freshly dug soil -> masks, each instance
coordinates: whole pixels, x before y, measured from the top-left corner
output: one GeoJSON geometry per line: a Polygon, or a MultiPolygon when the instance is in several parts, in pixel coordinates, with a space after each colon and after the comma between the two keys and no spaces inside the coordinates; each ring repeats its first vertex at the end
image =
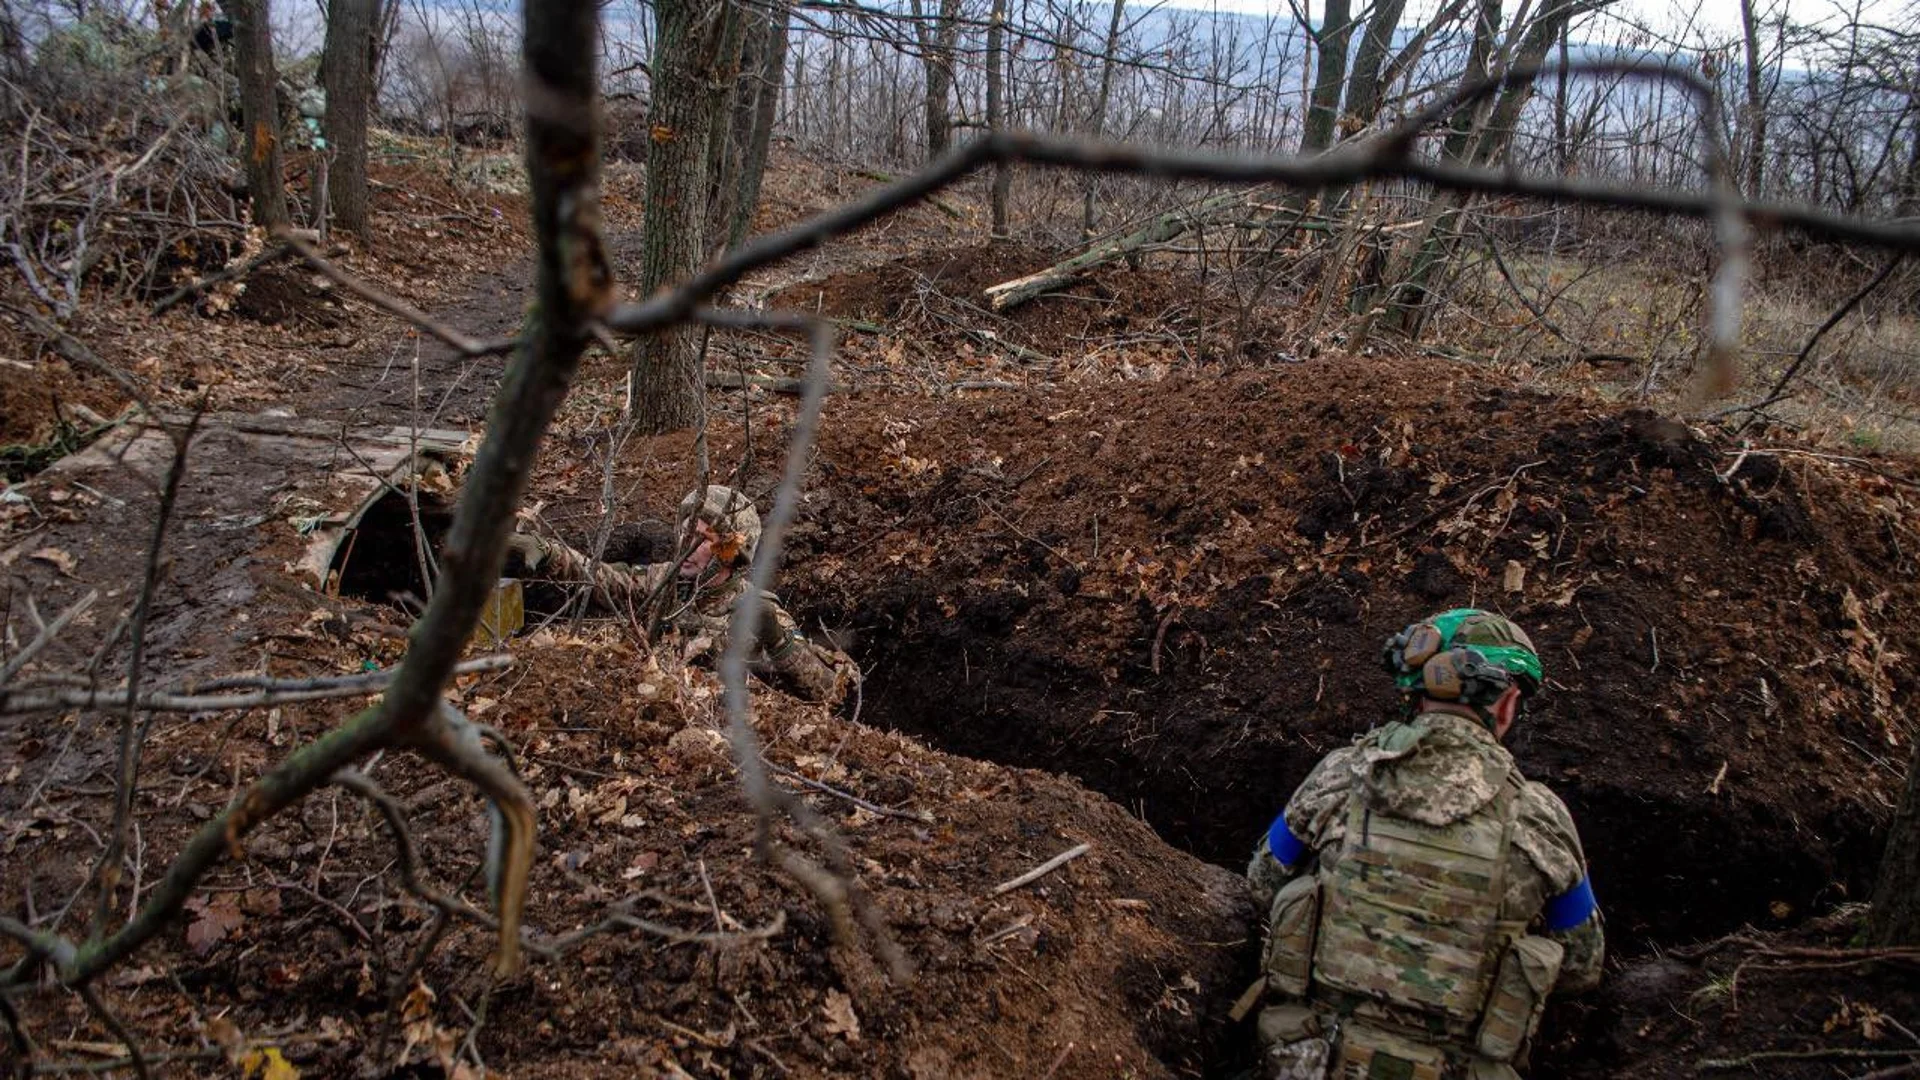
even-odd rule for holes
{"type": "MultiPolygon", "coordinates": [[[[1045,269],[1060,259],[1060,253],[1013,242],[997,243],[920,252],[875,265],[793,285],[773,293],[768,304],[883,325],[916,346],[955,345],[990,355],[1006,344],[1070,364],[1087,356],[1151,356],[1198,362],[1273,359],[1283,337],[1268,309],[1256,308],[1240,327],[1242,312],[1227,296],[1214,294],[1189,271],[1116,263],[1090,269],[1072,288],[1041,296],[1002,314],[990,312],[982,292],[989,287],[1045,269]]],[[[1036,360],[1032,353],[1016,353],[1015,360],[1036,360]]]]}
{"type": "MultiPolygon", "coordinates": [[[[1889,1045],[1864,1005],[1907,1022],[1915,1004],[1890,964],[1771,971],[1849,932],[1818,914],[1865,895],[1912,733],[1916,519],[1911,465],[1813,456],[1788,443],[1743,455],[1650,413],[1540,394],[1477,367],[1355,359],[1225,374],[1166,333],[1233,314],[1182,277],[1116,266],[995,322],[964,310],[983,286],[1040,268],[1050,254],[1003,245],[921,254],[787,291],[781,301],[894,324],[886,335],[925,351],[997,353],[989,335],[1083,364],[1081,386],[967,396],[833,398],[780,590],[788,605],[847,644],[868,670],[862,695],[838,713],[760,692],[756,728],[782,779],[840,830],[864,890],[917,973],[890,984],[865,939],[841,944],[817,901],[750,857],[756,828],[719,743],[713,676],[637,650],[621,624],[554,625],[513,642],[515,668],[459,687],[462,706],[506,735],[542,810],[530,921],[544,936],[598,925],[620,901],[655,929],[610,932],[486,990],[487,932],[457,927],[412,979],[412,956],[433,934],[433,912],[403,891],[381,823],[351,796],[326,791],[250,838],[175,927],[99,988],[153,1051],[199,1052],[213,1016],[273,1042],[312,1076],[398,1060],[396,1075],[436,1075],[484,1008],[475,1047],[493,1068],[524,1076],[1222,1076],[1244,1064],[1249,1033],[1223,1019],[1255,964],[1255,919],[1234,870],[1312,762],[1396,709],[1375,657],[1384,636],[1429,611],[1467,602],[1506,611],[1535,634],[1550,680],[1511,741],[1525,770],[1568,798],[1586,839],[1617,957],[1601,995],[1555,1006],[1534,1076],[1693,1076],[1701,1057],[1889,1045]],[[1090,854],[1003,896],[995,886],[1082,842],[1090,854]],[[1747,924],[1793,928],[1690,953],[1669,948],[1747,924]],[[1121,338],[1125,378],[1182,361],[1185,375],[1123,383],[1098,370],[1121,338]]],[[[286,676],[345,673],[398,658],[405,619],[376,595],[409,586],[407,560],[365,600],[316,595],[289,568],[301,549],[289,519],[338,508],[313,478],[353,467],[340,447],[262,443],[240,427],[214,426],[196,442],[147,645],[155,678],[260,670],[286,676]]],[[[500,363],[452,360],[411,340],[381,323],[305,341],[310,312],[296,309],[230,329],[220,362],[259,375],[232,395],[343,423],[477,422],[500,363]]],[[[0,909],[29,921],[76,894],[111,817],[115,718],[56,716],[0,724],[0,909]]],[[[6,523],[8,586],[56,611],[96,584],[107,600],[36,663],[78,671],[129,601],[165,460],[30,482],[38,516],[6,523]]],[[[347,712],[344,703],[156,721],[137,797],[136,891],[239,786],[347,712]]],[[[540,464],[539,523],[582,545],[593,535],[621,359],[593,360],[540,464]]],[[[370,770],[407,808],[426,878],[479,902],[486,817],[467,789],[397,752],[370,770]]],[[[629,502],[608,554],[643,559],[690,478],[684,435],[630,443],[614,478],[629,502]]],[[[521,316],[524,268],[494,262],[450,321],[478,334],[511,334],[521,316]]],[[[24,1000],[28,1025],[65,1057],[109,1037],[70,996],[51,991],[24,1000]]],[[[749,491],[770,491],[790,402],[756,403],[749,491]]],[[[743,453],[735,396],[722,396],[711,448],[720,475],[743,453]]],[[[198,355],[208,321],[181,313],[175,354],[198,355]]],[[[1768,1066],[1768,1076],[1832,1075],[1812,1060],[1768,1066]]],[[[820,858],[820,846],[782,825],[778,839],[820,858]]],[[[891,235],[889,252],[940,245],[891,235]]]]}
{"type": "MultiPolygon", "coordinates": [[[[516,643],[517,669],[464,686],[462,704],[507,735],[542,813],[530,920],[545,938],[599,924],[624,898],[632,915],[688,936],[674,943],[652,932],[614,929],[494,987],[477,1047],[489,1063],[516,1076],[809,1076],[990,1077],[1057,1069],[1056,1077],[1196,1075],[1223,1040],[1225,1009],[1251,977],[1252,909],[1236,876],[1166,850],[1145,825],[1065,779],[955,758],[771,693],[759,698],[758,730],[776,766],[923,821],[876,814],[833,795],[802,793],[845,839],[864,891],[915,971],[907,984],[891,983],[865,939],[841,944],[812,896],[752,860],[755,827],[718,731],[718,688],[709,672],[664,670],[607,631],[579,637],[546,632],[516,643]],[[994,896],[993,887],[1082,842],[1091,852],[1029,886],[994,896]],[[721,929],[743,935],[717,945],[692,939],[721,929]],[[743,932],[778,925],[764,941],[743,932]]],[[[417,1039],[406,1075],[437,1075],[435,1042],[465,1033],[486,989],[491,934],[463,923],[419,974],[431,992],[410,1003],[407,1027],[390,1023],[390,1006],[414,993],[409,959],[431,931],[433,911],[399,889],[388,837],[353,796],[325,791],[248,839],[246,857],[217,872],[182,924],[105,981],[109,1000],[158,1053],[172,1027],[191,1050],[194,1021],[161,972],[174,972],[202,1009],[221,1012],[248,1034],[287,1030],[279,1045],[309,1075],[344,1075],[417,1039]]],[[[152,737],[143,839],[147,851],[170,851],[226,797],[231,775],[248,776],[336,719],[340,710],[299,705],[223,733],[197,720],[164,721],[152,737]]],[[[27,784],[9,784],[6,903],[70,895],[91,865],[92,839],[72,822],[97,816],[74,789],[88,773],[68,757],[37,814],[13,805],[27,784]]],[[[426,878],[448,889],[475,880],[488,820],[467,788],[404,756],[389,756],[373,776],[406,805],[426,878]]],[[[394,652],[399,642],[358,631],[342,643],[316,633],[301,642],[309,660],[394,652]]],[[[86,1025],[85,1011],[72,997],[31,997],[28,1021],[41,1033],[86,1025]]],[[[776,837],[818,858],[819,847],[783,826],[776,837]]],[[[44,770],[55,751],[32,750],[44,770]]]]}
{"type": "Polygon", "coordinates": [[[1866,895],[1904,760],[1916,630],[1894,617],[1916,603],[1913,482],[1789,452],[1736,458],[1668,418],[1524,391],[1466,366],[1345,360],[1240,375],[973,398],[932,417],[895,400],[848,400],[831,415],[805,520],[795,532],[786,595],[826,625],[846,628],[868,670],[865,717],[969,755],[1072,774],[1147,819],[1172,843],[1236,868],[1311,763],[1397,708],[1376,656],[1386,635],[1431,611],[1469,603],[1504,611],[1534,634],[1549,680],[1510,741],[1526,773],[1560,791],[1578,819],[1615,940],[1629,949],[1795,920],[1834,902],[1866,895]]]}

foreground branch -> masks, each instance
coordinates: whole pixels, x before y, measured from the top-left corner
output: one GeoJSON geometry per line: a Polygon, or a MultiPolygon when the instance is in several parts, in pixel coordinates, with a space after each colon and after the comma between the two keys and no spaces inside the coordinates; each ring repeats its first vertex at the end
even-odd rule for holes
{"type": "MultiPolygon", "coordinates": [[[[131,920],[117,931],[77,947],[3,919],[0,932],[23,941],[34,954],[53,960],[61,983],[80,987],[146,944],[172,920],[206,874],[253,829],[310,793],[360,757],[380,747],[432,744],[436,735],[428,728],[505,559],[506,538],[527,487],[538,444],[569,388],[587,342],[589,324],[612,306],[612,279],[599,230],[597,125],[594,106],[597,6],[589,0],[553,0],[525,6],[529,166],[535,229],[539,242],[538,305],[498,395],[485,440],[476,458],[445,544],[442,578],[381,701],[287,758],[196,832],[131,920]]],[[[501,896],[501,967],[516,955],[521,894],[501,896]]],[[[502,815],[522,835],[508,837],[507,850],[519,859],[531,857],[531,820],[502,815]]],[[[503,787],[485,768],[464,771],[498,801],[503,787]]],[[[31,965],[22,964],[0,980],[0,990],[31,977],[31,965]]]]}
{"type": "Polygon", "coordinates": [[[621,305],[605,321],[610,328],[628,333],[648,332],[687,318],[700,303],[754,271],[816,247],[947,188],[980,169],[1001,162],[1054,166],[1167,179],[1242,184],[1278,183],[1307,188],[1355,184],[1374,179],[1406,179],[1450,190],[1543,199],[1704,219],[1728,212],[1755,229],[1791,228],[1818,239],[1920,254],[1920,223],[1870,221],[1829,212],[1808,205],[1730,200],[1713,193],[1631,186],[1567,177],[1543,177],[1415,159],[1389,142],[1349,144],[1317,157],[1252,157],[1011,132],[993,132],[963,146],[914,175],[782,231],[768,234],[740,247],[677,288],[638,303],[621,305]]]}
{"type": "MultiPolygon", "coordinates": [[[[103,689],[88,687],[84,678],[57,678],[80,685],[0,690],[0,716],[54,709],[133,709],[144,711],[200,713],[244,709],[370,694],[381,691],[392,679],[397,668],[345,676],[298,679],[273,679],[262,677],[230,677],[180,690],[145,691],[130,700],[128,687],[103,689]],[[213,691],[252,685],[248,693],[217,693],[213,691]]],[[[503,653],[459,662],[452,671],[455,675],[499,671],[511,666],[514,658],[503,653]]]]}

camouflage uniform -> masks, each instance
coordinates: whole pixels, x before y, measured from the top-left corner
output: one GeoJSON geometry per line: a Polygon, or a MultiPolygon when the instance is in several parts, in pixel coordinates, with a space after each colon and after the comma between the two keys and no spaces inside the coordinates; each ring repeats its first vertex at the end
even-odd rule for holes
{"type": "MultiPolygon", "coordinates": [[[[592,582],[595,602],[614,609],[641,608],[669,588],[667,619],[691,640],[693,656],[716,660],[726,649],[734,606],[749,588],[745,565],[760,537],[760,520],[750,501],[728,487],[709,485],[704,502],[691,492],[681,504],[682,515],[709,523],[722,537],[725,550],[716,554],[716,563],[733,564],[733,571],[716,586],[707,577],[683,577],[677,564],[669,562],[635,566],[616,562],[597,562],[560,541],[517,534],[512,547],[523,556],[528,568],[552,580],[592,582]]],[[[855,669],[852,661],[839,651],[809,641],[772,592],[764,592],[758,645],[748,663],[755,674],[807,700],[838,702],[844,695],[855,669]]]]}
{"type": "Polygon", "coordinates": [[[1259,903],[1269,911],[1268,985],[1281,1003],[1263,1012],[1260,1025],[1271,1076],[1293,1078],[1393,1076],[1511,1080],[1548,991],[1577,992],[1598,984],[1604,948],[1600,918],[1592,904],[1578,834],[1565,806],[1547,787],[1522,779],[1508,751],[1479,722],[1446,712],[1427,712],[1374,730],[1324,759],[1300,785],[1247,871],[1259,903]],[[1520,1004],[1493,991],[1513,980],[1522,987],[1520,1004]]]}

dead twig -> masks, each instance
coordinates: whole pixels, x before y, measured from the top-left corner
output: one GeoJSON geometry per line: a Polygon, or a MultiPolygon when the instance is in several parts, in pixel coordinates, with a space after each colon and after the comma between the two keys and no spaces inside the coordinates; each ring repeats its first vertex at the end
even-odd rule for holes
{"type": "Polygon", "coordinates": [[[205,409],[205,400],[175,439],[175,450],[168,470],[145,557],[143,578],[130,621],[126,704],[121,716],[117,744],[117,793],[108,841],[92,876],[97,898],[92,937],[105,935],[107,913],[118,882],[119,865],[125,846],[139,770],[140,730],[137,724],[139,688],[145,656],[146,632],[163,565],[162,553],[188,460],[189,451],[205,409]]]}
{"type": "MultiPolygon", "coordinates": [[[[108,689],[87,687],[85,678],[47,677],[15,690],[0,690],[0,716],[55,709],[134,708],[139,711],[199,713],[249,709],[298,702],[358,696],[380,692],[397,674],[398,667],[355,675],[304,679],[273,679],[262,677],[230,677],[178,690],[149,691],[136,694],[126,687],[108,689]],[[255,687],[247,693],[220,693],[215,691],[246,686],[255,687]],[[55,680],[69,685],[45,686],[55,680]]],[[[497,671],[512,665],[514,659],[505,653],[465,660],[453,666],[452,675],[497,671]]]]}
{"type": "Polygon", "coordinates": [[[1152,674],[1157,675],[1161,674],[1161,658],[1164,641],[1170,627],[1179,618],[1180,612],[1178,604],[1169,609],[1159,622],[1153,641],[1150,660],[1150,669],[1152,674]]]}
{"type": "Polygon", "coordinates": [[[772,762],[767,762],[767,767],[776,774],[790,779],[815,791],[842,799],[860,808],[879,815],[907,820],[927,825],[935,824],[934,816],[926,811],[904,810],[873,803],[827,784],[810,778],[772,762]]]}
{"type": "Polygon", "coordinates": [[[1920,1049],[1888,1050],[1835,1047],[1800,1050],[1763,1050],[1732,1058],[1703,1059],[1695,1066],[1702,1071],[1727,1071],[1750,1068],[1764,1062],[1838,1060],[1865,1061],[1920,1057],[1920,1049]]]}
{"type": "Polygon", "coordinates": [[[797,313],[702,310],[688,313],[707,325],[806,331],[812,349],[806,391],[797,414],[781,482],[750,565],[747,588],[733,608],[727,646],[720,663],[730,746],[740,770],[743,790],[758,819],[754,849],[760,858],[779,867],[809,890],[826,910],[842,940],[851,940],[853,920],[857,918],[896,982],[906,982],[911,969],[875,910],[867,903],[851,873],[851,861],[838,835],[804,803],[771,782],[752,727],[747,681],[747,660],[758,642],[765,611],[764,598],[772,582],[787,531],[797,511],[800,489],[817,432],[836,336],[832,323],[797,313]],[[784,814],[826,851],[831,871],[775,841],[772,824],[784,814]]]}
{"type": "Polygon", "coordinates": [[[1886,262],[1877,274],[1839,306],[1809,338],[1794,360],[1776,381],[1765,398],[1749,405],[1739,406],[1714,414],[1714,418],[1744,411],[1748,415],[1735,430],[1736,435],[1754,424],[1764,410],[1786,396],[1788,386],[1812,355],[1819,342],[1888,279],[1904,258],[1904,254],[1896,252],[1886,262]]]}
{"type": "Polygon", "coordinates": [[[130,1066],[136,1075],[144,1080],[151,1075],[148,1061],[138,1042],[116,1013],[107,1006],[92,986],[83,985],[77,988],[78,994],[94,1014],[123,1045],[130,1066]]]}
{"type": "Polygon", "coordinates": [[[1061,853],[1020,875],[996,886],[990,892],[990,896],[999,896],[1032,883],[1049,874],[1070,862],[1087,854],[1091,849],[1091,843],[1082,843],[1061,853]]]}
{"type": "Polygon", "coordinates": [[[521,343],[516,339],[478,340],[474,339],[335,266],[315,249],[298,238],[284,237],[284,244],[316,271],[370,304],[407,322],[468,358],[496,355],[513,351],[521,343]]]}
{"type": "Polygon", "coordinates": [[[274,245],[240,263],[184,285],[155,304],[150,313],[156,316],[163,314],[181,302],[221,283],[247,276],[256,270],[286,256],[291,250],[289,245],[283,243],[274,245]]]}
{"type": "Polygon", "coordinates": [[[79,600],[59,614],[56,618],[41,629],[34,639],[25,646],[0,668],[0,685],[4,685],[52,641],[77,617],[88,609],[98,599],[98,589],[92,589],[79,600]]]}

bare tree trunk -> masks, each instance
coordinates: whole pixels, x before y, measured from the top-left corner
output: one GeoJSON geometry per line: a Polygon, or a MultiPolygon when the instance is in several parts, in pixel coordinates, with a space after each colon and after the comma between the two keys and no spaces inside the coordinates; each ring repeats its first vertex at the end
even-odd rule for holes
{"type": "MultiPolygon", "coordinates": [[[[1418,336],[1431,309],[1431,287],[1447,266],[1458,243],[1457,223],[1468,199],[1455,193],[1441,199],[1442,208],[1421,242],[1405,281],[1396,290],[1392,315],[1395,326],[1409,337],[1418,336]]],[[[1496,99],[1483,124],[1473,125],[1470,113],[1461,127],[1462,117],[1456,114],[1456,126],[1447,142],[1448,160],[1466,160],[1482,166],[1503,158],[1516,130],[1520,113],[1535,91],[1532,81],[1508,86],[1496,99]]],[[[1607,0],[1572,0],[1548,7],[1526,27],[1509,69],[1537,68],[1553,44],[1565,34],[1573,18],[1604,5],[1607,0]]],[[[1492,8],[1491,21],[1498,23],[1497,0],[1487,0],[1482,19],[1487,19],[1487,8],[1492,8]]],[[[1469,70],[1468,79],[1486,77],[1469,70]]],[[[1479,58],[1483,73],[1487,57],[1479,58]]],[[[1474,50],[1479,53],[1479,29],[1474,50]]]]}
{"type": "MultiPolygon", "coordinates": [[[[954,79],[954,55],[959,34],[960,0],[941,0],[938,18],[930,28],[923,22],[916,22],[916,31],[923,58],[925,90],[924,113],[926,156],[930,160],[944,153],[951,147],[952,127],[950,104],[954,79]]],[[[916,16],[922,15],[919,0],[914,0],[913,9],[916,16]]]]}
{"type": "Polygon", "coordinates": [[[1913,118],[1913,129],[1909,137],[1909,156],[1904,179],[1899,186],[1900,194],[1896,204],[1898,214],[1903,217],[1920,216],[1920,107],[1909,107],[1913,118]]]}
{"type": "Polygon", "coordinates": [[[1315,78],[1300,149],[1301,154],[1319,153],[1332,145],[1340,104],[1341,93],[1346,78],[1348,54],[1352,31],[1351,0],[1327,0],[1322,24],[1317,32],[1308,27],[1309,36],[1315,45],[1315,78]]]}
{"type": "Polygon", "coordinates": [[[1569,133],[1569,71],[1570,31],[1563,30],[1558,43],[1558,55],[1559,63],[1556,78],[1554,121],[1554,141],[1556,166],[1561,175],[1571,175],[1571,149],[1569,133]]]}
{"type": "MultiPolygon", "coordinates": [[[[1007,0],[993,0],[987,36],[986,120],[989,130],[997,132],[1005,126],[1004,84],[1006,57],[1005,36],[1007,0]]],[[[1001,238],[1008,236],[1008,201],[1011,179],[1010,169],[1004,161],[997,161],[994,166],[990,192],[991,214],[991,236],[1001,238]]]]}
{"type": "Polygon", "coordinates": [[[1767,137],[1767,120],[1762,93],[1761,57],[1758,36],[1758,25],[1752,0],[1741,0],[1740,6],[1746,61],[1746,145],[1745,194],[1750,198],[1760,198],[1763,180],[1767,137]]]}
{"type": "Polygon", "coordinates": [[[742,82],[747,15],[742,4],[736,0],[720,0],[720,24],[712,89],[708,99],[709,109],[706,173],[707,179],[707,227],[703,235],[713,241],[723,240],[731,220],[734,198],[733,185],[737,176],[745,132],[735,128],[737,102],[743,93],[742,82]]]}
{"type": "Polygon", "coordinates": [[[342,228],[365,237],[370,223],[370,203],[367,173],[368,127],[374,89],[376,19],[381,0],[330,0],[321,72],[326,98],[324,130],[330,161],[328,177],[330,205],[336,223],[342,228]]]}
{"type": "Polygon", "coordinates": [[[766,18],[759,29],[763,36],[755,56],[760,65],[752,72],[749,97],[752,111],[746,128],[737,197],[728,229],[726,245],[730,248],[739,245],[750,230],[759,202],[759,195],[769,154],[770,140],[783,87],[789,40],[789,11],[782,7],[766,18]]]}
{"type": "Polygon", "coordinates": [[[1869,915],[1867,944],[1880,947],[1920,945],[1920,751],[1916,754],[1909,768],[1905,791],[1890,830],[1869,915]]]}
{"type": "MultiPolygon", "coordinates": [[[[1109,107],[1125,0],[1113,0],[1110,21],[1103,51],[1100,81],[1092,117],[1090,133],[1096,139],[1102,136],[1109,107]]],[[[1095,197],[1097,176],[1089,171],[1083,175],[1083,206],[1082,239],[1092,239],[1095,227],[1095,197]]]]}
{"type": "MultiPolygon", "coordinates": [[[[1459,80],[1460,86],[1468,86],[1485,81],[1489,77],[1490,64],[1501,23],[1501,0],[1480,0],[1476,11],[1467,61],[1459,80]]],[[[1475,116],[1484,115],[1483,104],[1464,104],[1456,109],[1449,126],[1449,134],[1443,146],[1443,155],[1446,161],[1457,162],[1466,160],[1476,132],[1475,116]]]]}
{"type": "Polygon", "coordinates": [[[1386,85],[1381,77],[1407,0],[1380,0],[1368,24],[1349,79],[1342,126],[1348,130],[1342,135],[1363,129],[1375,120],[1385,96],[1386,85]]]}
{"type": "MultiPolygon", "coordinates": [[[[714,114],[712,97],[718,92],[715,69],[723,22],[720,0],[656,0],[656,45],[653,62],[640,279],[640,293],[648,296],[689,276],[700,264],[706,253],[709,142],[714,114]]],[[[685,428],[697,420],[703,391],[695,327],[680,326],[646,336],[636,345],[632,384],[636,422],[643,433],[653,434],[685,428]]]]}
{"type": "MultiPolygon", "coordinates": [[[[24,79],[30,65],[25,36],[22,32],[20,22],[10,3],[0,0],[0,58],[6,62],[5,74],[10,81],[16,82],[24,79]]],[[[186,36],[175,31],[176,43],[186,40],[186,36]]],[[[10,87],[6,93],[11,94],[15,92],[10,87]]]]}
{"type": "Polygon", "coordinates": [[[277,81],[267,0],[220,0],[222,9],[234,24],[234,47],[239,80],[243,123],[247,130],[245,144],[248,190],[254,223],[271,235],[292,227],[284,186],[276,92],[277,81]]]}

